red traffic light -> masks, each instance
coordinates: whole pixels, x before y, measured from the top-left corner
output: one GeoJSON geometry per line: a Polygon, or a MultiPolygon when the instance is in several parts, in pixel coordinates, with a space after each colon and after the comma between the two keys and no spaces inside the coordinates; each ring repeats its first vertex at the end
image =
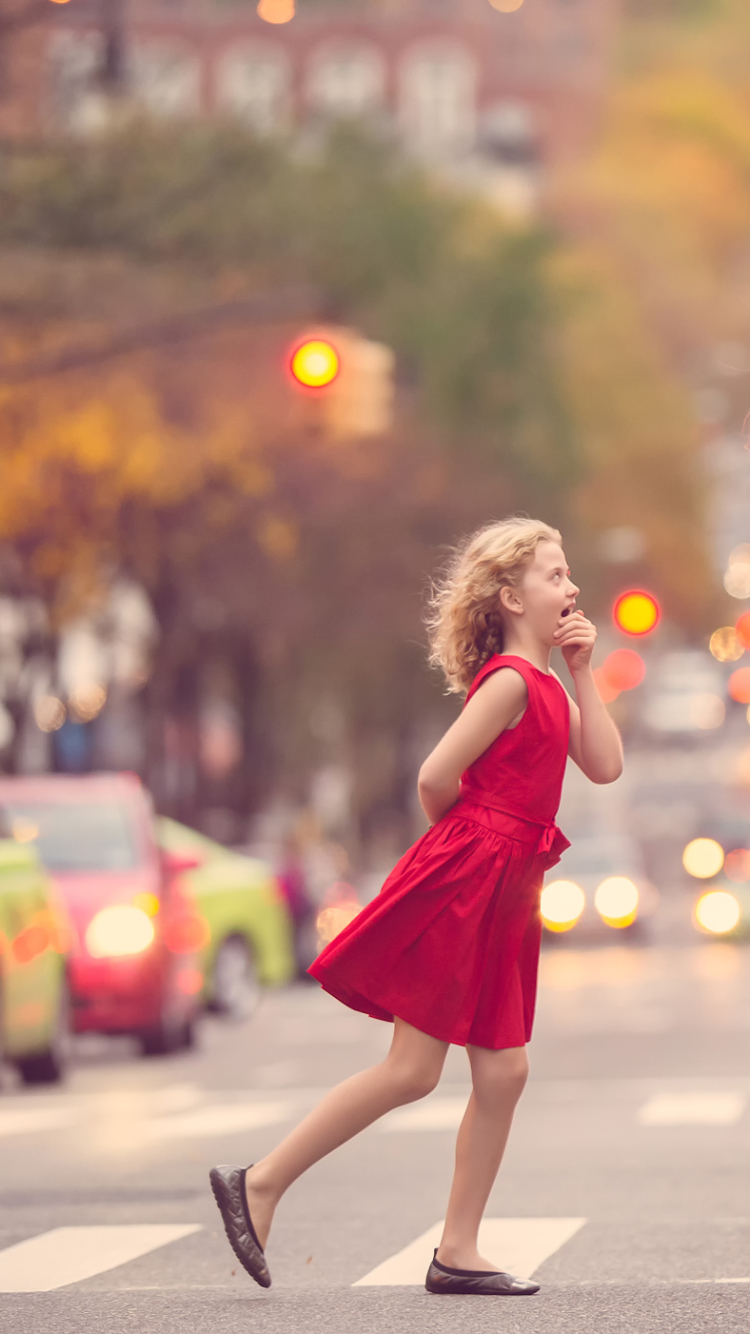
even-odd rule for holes
{"type": "Polygon", "coordinates": [[[631,589],[620,594],[616,600],[613,609],[613,619],[617,628],[630,636],[644,636],[653,631],[659,622],[661,615],[661,609],[655,597],[646,591],[638,589],[631,589]]]}
{"type": "Polygon", "coordinates": [[[323,336],[310,336],[295,345],[291,352],[289,360],[289,368],[294,381],[304,389],[319,389],[326,388],[338,377],[341,365],[339,352],[333,342],[323,336]]]}

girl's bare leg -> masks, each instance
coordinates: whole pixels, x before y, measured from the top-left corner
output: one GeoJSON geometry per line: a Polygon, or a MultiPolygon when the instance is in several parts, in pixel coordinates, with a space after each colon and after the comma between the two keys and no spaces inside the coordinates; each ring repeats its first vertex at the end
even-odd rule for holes
{"type": "Polygon", "coordinates": [[[286,1138],[272,1152],[252,1166],[246,1174],[248,1206],[261,1247],[265,1247],[276,1205],[289,1186],[309,1167],[393,1108],[423,1097],[435,1088],[439,1081],[449,1044],[427,1035],[397,1017],[390,1051],[382,1062],[353,1076],[334,1087],[286,1138]]]}
{"type": "Polygon", "coordinates": [[[525,1047],[494,1050],[466,1045],[471,1065],[473,1088],[457,1137],[455,1170],[442,1237],[436,1259],[452,1269],[497,1270],[499,1266],[479,1255],[477,1242],[479,1225],[503,1156],[515,1108],[528,1076],[528,1060],[525,1047]]]}

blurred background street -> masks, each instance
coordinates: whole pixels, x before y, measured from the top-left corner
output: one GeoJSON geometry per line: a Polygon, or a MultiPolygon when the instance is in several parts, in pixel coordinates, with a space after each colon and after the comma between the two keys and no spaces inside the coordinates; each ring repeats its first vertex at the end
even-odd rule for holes
{"type": "MultiPolygon", "coordinates": [[[[225,1328],[247,1317],[263,1330],[495,1327],[496,1311],[429,1298],[421,1286],[450,1181],[454,1134],[469,1092],[465,1053],[452,1048],[441,1087],[423,1103],[388,1117],[300,1180],[281,1205],[269,1252],[275,1288],[262,1294],[234,1267],[205,1184],[209,1165],[261,1156],[329,1086],[384,1055],[391,1029],[337,1005],[304,976],[317,951],[377,893],[395,861],[427,828],[415,789],[419,766],[461,707],[426,664],[425,600],[451,545],[489,520],[523,512],[559,528],[582,610],[597,626],[594,675],[626,748],[623,777],[599,788],[569,764],[558,822],[573,845],[545,878],[541,985],[529,1083],[487,1216],[485,1251],[543,1283],[539,1297],[500,1313],[518,1331],[747,1329],[750,924],[750,9],[736,0],[0,0],[0,1314],[13,1330],[225,1328]]],[[[574,693],[558,651],[551,664],[574,693]]]]}

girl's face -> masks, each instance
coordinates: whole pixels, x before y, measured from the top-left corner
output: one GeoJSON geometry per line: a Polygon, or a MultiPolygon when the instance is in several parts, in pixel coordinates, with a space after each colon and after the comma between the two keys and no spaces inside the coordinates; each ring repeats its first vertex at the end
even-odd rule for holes
{"type": "Polygon", "coordinates": [[[562,547],[552,540],[544,540],[538,544],[532,561],[527,568],[517,595],[527,622],[542,642],[553,647],[555,630],[566,623],[567,619],[563,612],[570,614],[580,589],[572,582],[562,547]]]}

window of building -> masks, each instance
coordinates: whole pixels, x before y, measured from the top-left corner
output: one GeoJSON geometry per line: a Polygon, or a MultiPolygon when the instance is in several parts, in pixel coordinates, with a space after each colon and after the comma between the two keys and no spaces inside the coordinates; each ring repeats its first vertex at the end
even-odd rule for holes
{"type": "Polygon", "coordinates": [[[412,150],[422,156],[439,158],[460,156],[472,150],[476,134],[476,96],[477,74],[476,63],[471,54],[458,44],[441,44],[411,49],[403,60],[400,73],[400,116],[407,143],[412,150]]]}
{"type": "Polygon", "coordinates": [[[138,43],[130,50],[128,62],[128,81],[133,94],[147,109],[158,115],[176,115],[197,113],[200,109],[200,67],[198,58],[181,48],[159,43],[138,43]]]}
{"type": "Polygon", "coordinates": [[[307,101],[314,110],[337,116],[361,116],[378,110],[383,103],[385,90],[385,65],[379,51],[375,47],[356,44],[322,48],[312,54],[307,71],[306,86],[307,101]]]}
{"type": "Polygon", "coordinates": [[[287,60],[283,52],[259,47],[232,48],[221,58],[217,74],[217,102],[219,107],[241,118],[259,133],[266,134],[282,128],[289,117],[290,74],[287,60]]]}
{"type": "Polygon", "coordinates": [[[95,93],[104,55],[104,49],[101,34],[72,31],[55,31],[51,36],[48,52],[49,68],[49,98],[48,111],[50,118],[55,124],[72,129],[79,128],[86,118],[88,104],[95,93]]]}

